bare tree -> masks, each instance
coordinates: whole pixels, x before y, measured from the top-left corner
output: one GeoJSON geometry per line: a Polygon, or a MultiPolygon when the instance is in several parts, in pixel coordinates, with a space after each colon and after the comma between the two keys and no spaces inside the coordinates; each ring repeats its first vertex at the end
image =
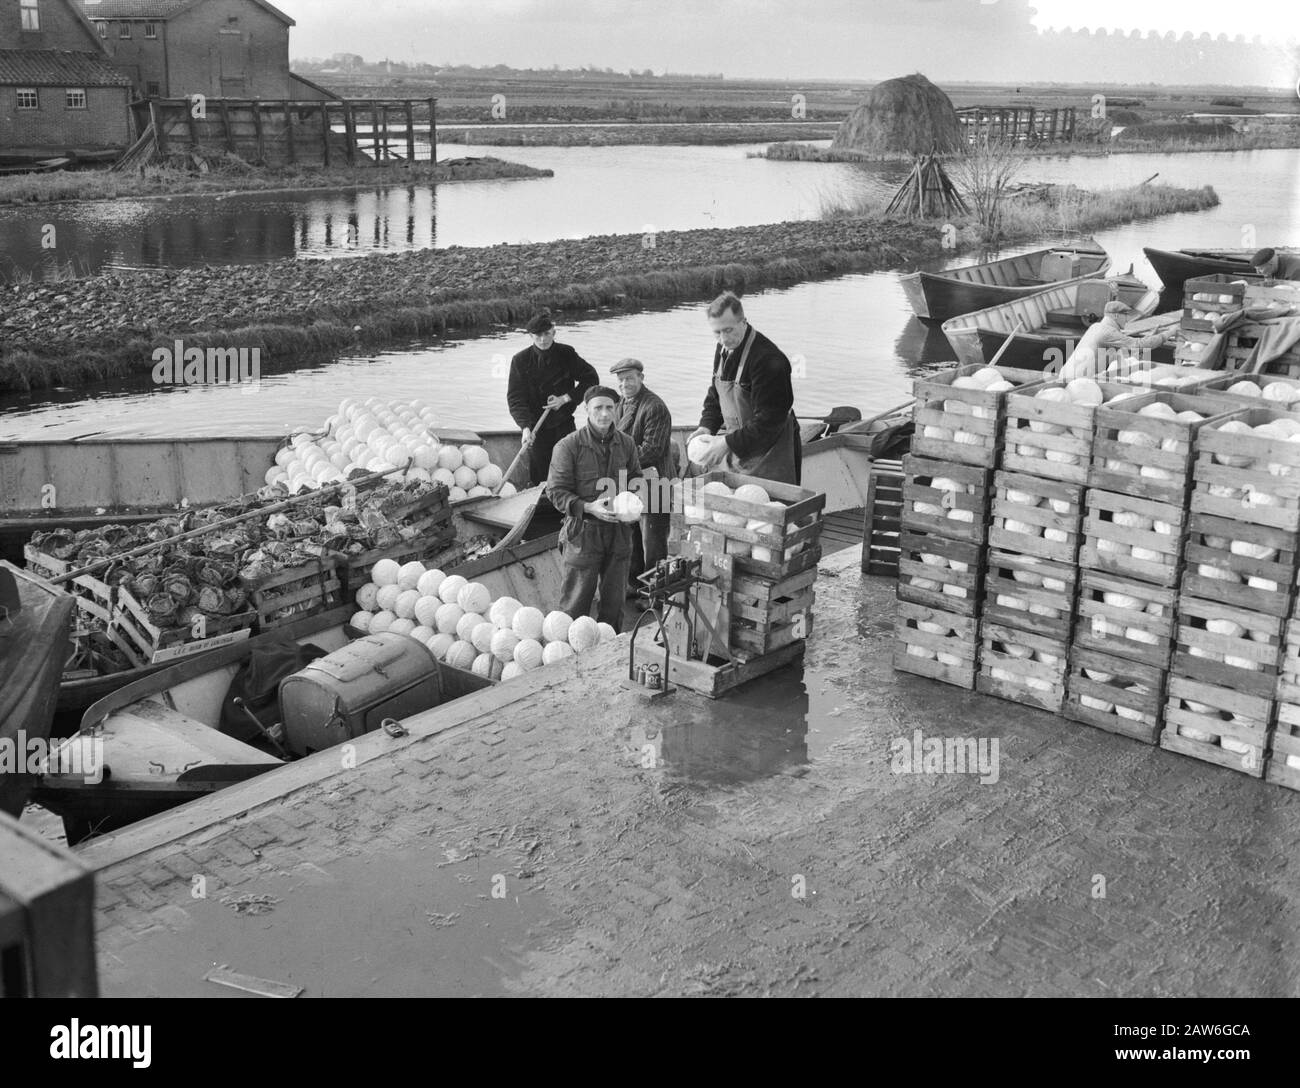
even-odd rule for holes
{"type": "Polygon", "coordinates": [[[952,176],[967,197],[973,212],[984,233],[986,242],[995,242],[1001,237],[1003,213],[1009,187],[1024,167],[1026,156],[1024,149],[1014,141],[990,138],[986,134],[969,146],[964,154],[953,161],[952,176]]]}

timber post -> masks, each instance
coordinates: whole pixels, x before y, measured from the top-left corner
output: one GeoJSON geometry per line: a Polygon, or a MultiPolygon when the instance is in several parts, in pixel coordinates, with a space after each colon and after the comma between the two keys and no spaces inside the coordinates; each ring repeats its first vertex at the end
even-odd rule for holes
{"type": "Polygon", "coordinates": [[[167,138],[163,125],[162,116],[156,100],[151,98],[148,103],[150,122],[154,130],[156,142],[160,155],[167,155],[167,138]]]}
{"type": "Polygon", "coordinates": [[[287,161],[292,164],[297,162],[295,139],[295,125],[291,103],[286,100],[284,107],[286,130],[286,141],[287,161]]]}
{"type": "Polygon", "coordinates": [[[430,160],[431,164],[435,164],[437,160],[436,110],[436,98],[429,98],[430,150],[430,160]]]}
{"type": "Polygon", "coordinates": [[[264,125],[261,103],[254,103],[252,111],[257,147],[257,154],[259,162],[265,163],[266,155],[264,125]]]}
{"type": "Polygon", "coordinates": [[[234,155],[236,148],[229,113],[225,99],[220,99],[218,102],[223,128],[226,150],[234,155]]]}
{"type": "Polygon", "coordinates": [[[355,117],[353,111],[353,105],[351,101],[344,101],[344,119],[347,148],[347,161],[350,166],[356,166],[356,130],[355,117]]]}
{"type": "Polygon", "coordinates": [[[327,168],[331,167],[331,152],[330,141],[331,133],[328,112],[328,104],[323,102],[321,108],[322,130],[322,157],[323,166],[327,168]]]}
{"type": "Polygon", "coordinates": [[[413,101],[407,99],[405,103],[406,137],[408,163],[414,164],[416,155],[415,142],[415,127],[413,101]]]}

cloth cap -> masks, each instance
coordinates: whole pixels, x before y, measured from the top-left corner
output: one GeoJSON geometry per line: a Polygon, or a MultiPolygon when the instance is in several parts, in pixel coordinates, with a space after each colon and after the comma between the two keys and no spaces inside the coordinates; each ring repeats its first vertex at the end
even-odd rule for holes
{"type": "Polygon", "coordinates": [[[633,370],[644,373],[644,366],[642,362],[634,358],[626,358],[613,365],[610,369],[610,373],[616,375],[625,371],[633,370]]]}
{"type": "Polygon", "coordinates": [[[1250,264],[1254,267],[1259,267],[1265,265],[1275,257],[1277,252],[1272,248],[1263,248],[1256,252],[1250,259],[1250,264]]]}
{"type": "Polygon", "coordinates": [[[539,335],[555,327],[554,322],[548,310],[542,310],[532,316],[525,327],[526,331],[532,335],[539,335]]]}
{"type": "Polygon", "coordinates": [[[1106,303],[1104,307],[1104,314],[1110,315],[1113,314],[1127,314],[1132,312],[1130,307],[1126,303],[1117,300],[1113,300],[1106,303]]]}
{"type": "Polygon", "coordinates": [[[588,404],[594,397],[605,396],[617,403],[620,398],[618,393],[614,390],[606,386],[600,385],[594,385],[587,390],[584,395],[584,404],[588,404]]]}

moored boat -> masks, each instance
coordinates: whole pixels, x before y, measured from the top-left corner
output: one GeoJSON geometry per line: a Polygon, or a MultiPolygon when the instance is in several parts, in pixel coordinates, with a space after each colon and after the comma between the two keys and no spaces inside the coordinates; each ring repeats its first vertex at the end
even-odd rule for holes
{"type": "Polygon", "coordinates": [[[1255,271],[1248,259],[1257,251],[1253,249],[1192,250],[1168,251],[1145,246],[1143,252],[1168,294],[1167,308],[1181,306],[1184,283],[1188,279],[1217,274],[1225,274],[1252,282],[1262,282],[1262,278],[1255,271]]]}
{"type": "Polygon", "coordinates": [[[961,365],[983,364],[991,360],[1015,332],[998,365],[1025,370],[1042,370],[1055,360],[1059,364],[1069,355],[1087,327],[1101,318],[1106,302],[1115,298],[1128,304],[1142,318],[1154,312],[1161,294],[1130,273],[1104,280],[1081,281],[1041,291],[1020,299],[949,319],[942,327],[961,365]]]}
{"type": "Polygon", "coordinates": [[[1110,257],[1096,243],[1055,247],[938,273],[916,272],[901,277],[902,287],[916,316],[923,321],[939,323],[958,315],[1004,303],[1042,290],[1046,287],[1103,277],[1110,268],[1110,257]]]}
{"type": "Polygon", "coordinates": [[[49,737],[63,665],[68,653],[70,625],[76,608],[72,596],[9,564],[0,561],[0,811],[18,817],[36,780],[24,764],[31,752],[49,737]]]}

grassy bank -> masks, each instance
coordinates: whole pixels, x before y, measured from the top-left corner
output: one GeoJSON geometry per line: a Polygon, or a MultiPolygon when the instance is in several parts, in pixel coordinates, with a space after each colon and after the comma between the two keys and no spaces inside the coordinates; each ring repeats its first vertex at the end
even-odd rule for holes
{"type": "Polygon", "coordinates": [[[385,185],[436,184],[463,181],[554,176],[553,172],[494,158],[453,158],[450,150],[438,164],[416,163],[408,166],[362,167],[287,167],[275,170],[250,167],[213,169],[203,175],[165,167],[147,168],[142,174],[99,171],[68,171],[0,177],[0,206],[52,202],[222,193],[234,191],[269,191],[291,189],[371,187],[385,185]]]}
{"type": "MultiPolygon", "coordinates": [[[[152,349],[182,338],[186,347],[260,348],[269,371],[342,351],[364,351],[412,339],[522,321],[540,305],[571,312],[708,298],[727,288],[743,292],[858,271],[878,270],[953,255],[979,241],[963,231],[957,249],[945,248],[936,223],[889,222],[873,214],[740,228],[609,236],[535,244],[436,250],[334,261],[280,261],[266,265],[111,273],[69,283],[20,285],[7,289],[0,310],[0,392],[82,384],[122,376],[140,377],[150,371],[152,349]]],[[[1077,230],[1113,224],[1126,208],[1136,214],[1195,210],[1217,200],[1211,190],[1168,190],[1153,204],[1141,195],[1099,194],[1095,203],[1077,200],[1077,230]]],[[[1008,241],[1043,237],[1042,221],[1025,219],[1026,233],[1008,241]]]]}
{"type": "Polygon", "coordinates": [[[696,145],[728,145],[787,140],[796,132],[802,139],[828,139],[834,136],[838,123],[807,120],[794,124],[781,123],[747,124],[666,124],[642,123],[604,127],[549,125],[543,130],[504,126],[486,126],[462,130],[442,130],[440,134],[440,151],[449,155],[458,142],[487,146],[561,146],[696,145]]]}

